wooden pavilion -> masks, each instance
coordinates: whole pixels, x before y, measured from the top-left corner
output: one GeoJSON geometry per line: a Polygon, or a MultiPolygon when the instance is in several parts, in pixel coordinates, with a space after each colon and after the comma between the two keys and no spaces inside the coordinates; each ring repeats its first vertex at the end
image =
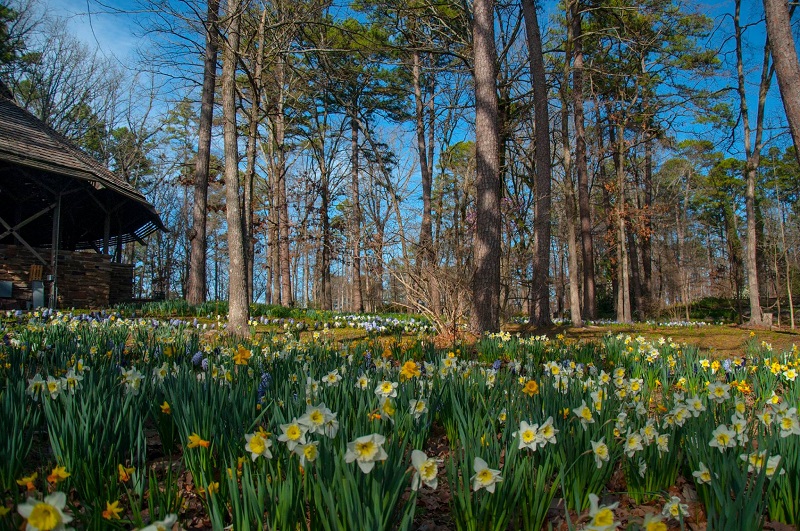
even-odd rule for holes
{"type": "Polygon", "coordinates": [[[33,115],[18,106],[6,95],[0,94],[0,308],[31,308],[47,304],[51,307],[97,308],[132,298],[132,265],[123,263],[122,244],[135,241],[141,242],[151,233],[164,227],[155,209],[142,194],[33,115]]]}

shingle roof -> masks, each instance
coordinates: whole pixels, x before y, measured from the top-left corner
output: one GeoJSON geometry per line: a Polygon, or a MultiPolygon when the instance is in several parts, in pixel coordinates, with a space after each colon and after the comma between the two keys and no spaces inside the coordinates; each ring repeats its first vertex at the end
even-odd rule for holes
{"type": "Polygon", "coordinates": [[[0,96],[0,160],[56,175],[70,177],[87,183],[95,189],[106,194],[110,192],[134,209],[137,226],[126,227],[126,234],[114,235],[126,241],[143,237],[164,227],[155,209],[139,191],[110,171],[106,167],[83,152],[65,137],[25,110],[16,105],[13,101],[0,96]]]}

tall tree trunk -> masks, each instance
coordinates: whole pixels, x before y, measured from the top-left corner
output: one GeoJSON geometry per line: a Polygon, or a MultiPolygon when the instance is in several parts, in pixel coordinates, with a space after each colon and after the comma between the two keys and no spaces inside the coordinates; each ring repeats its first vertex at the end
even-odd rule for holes
{"type": "Polygon", "coordinates": [[[645,147],[644,201],[644,207],[645,211],[644,216],[645,223],[641,246],[642,250],[643,290],[644,309],[646,313],[652,312],[653,300],[652,295],[654,291],[652,284],[652,238],[651,234],[652,218],[652,171],[653,167],[652,154],[652,140],[647,140],[645,147]]]}
{"type": "Polygon", "coordinates": [[[800,164],[800,100],[797,96],[797,88],[800,84],[800,63],[798,59],[797,51],[791,28],[791,18],[788,0],[764,0],[767,28],[767,33],[771,46],[772,56],[777,79],[792,137],[795,148],[795,156],[800,164]]]}
{"type": "MultiPolygon", "coordinates": [[[[353,285],[352,310],[356,312],[363,312],[364,308],[361,275],[360,241],[361,235],[361,216],[359,182],[359,129],[358,122],[354,116],[351,119],[351,188],[352,216],[351,227],[353,270],[352,287],[353,285]]],[[[356,108],[351,111],[355,114],[356,108]]]]}
{"type": "Polygon", "coordinates": [[[286,153],[285,138],[285,115],[284,111],[286,74],[285,59],[281,55],[278,59],[276,66],[276,82],[279,86],[275,122],[275,141],[278,159],[276,176],[277,184],[278,238],[278,249],[280,276],[281,305],[289,307],[295,305],[292,287],[292,268],[290,250],[289,218],[288,209],[286,153]]]}
{"type": "Polygon", "coordinates": [[[259,24],[256,47],[255,69],[251,91],[252,100],[249,118],[249,128],[246,151],[247,167],[245,175],[243,204],[244,220],[243,230],[245,242],[248,301],[253,302],[253,288],[255,243],[254,230],[255,225],[254,212],[254,199],[253,194],[256,175],[256,150],[258,138],[258,126],[260,121],[261,105],[261,92],[262,88],[261,81],[264,49],[264,33],[266,21],[266,9],[264,9],[259,24]]]}
{"type": "Polygon", "coordinates": [[[474,75],[476,110],[475,126],[476,132],[476,218],[475,226],[473,290],[471,329],[475,334],[499,330],[501,224],[500,202],[501,190],[498,145],[499,138],[498,117],[498,103],[496,81],[496,53],[494,35],[493,0],[475,0],[473,4],[473,29],[474,75]]]}
{"type": "Polygon", "coordinates": [[[245,249],[242,227],[242,211],[240,207],[240,186],[238,160],[235,75],[239,45],[240,5],[238,0],[232,0],[229,4],[227,37],[224,47],[222,94],[225,166],[226,210],[229,262],[229,301],[228,332],[234,336],[248,336],[249,307],[247,295],[247,287],[245,249]]]}
{"type": "Polygon", "coordinates": [[[320,290],[321,294],[321,308],[325,310],[330,310],[333,308],[331,279],[331,236],[329,212],[330,204],[330,188],[327,164],[325,163],[324,146],[324,141],[323,139],[321,163],[320,165],[321,189],[321,202],[320,215],[322,236],[321,261],[321,286],[320,290]]]}
{"type": "Polygon", "coordinates": [[[550,221],[551,195],[551,163],[550,136],[547,87],[540,30],[534,0],[522,0],[522,7],[526,31],[535,110],[535,184],[536,194],[534,210],[534,257],[532,287],[533,302],[530,316],[533,326],[546,326],[552,324],[550,312],[550,277],[549,273],[551,236],[550,221]]]}
{"type": "Polygon", "coordinates": [[[614,161],[616,176],[617,203],[615,210],[617,229],[617,276],[618,288],[617,321],[627,323],[632,321],[630,298],[630,283],[626,231],[626,209],[624,156],[625,150],[624,125],[617,124],[610,127],[612,135],[611,141],[614,148],[614,161]]]}
{"type": "Polygon", "coordinates": [[[194,196],[192,215],[193,224],[190,236],[191,245],[187,300],[191,304],[202,304],[206,298],[207,212],[207,201],[209,174],[211,133],[213,118],[213,111],[217,63],[217,22],[219,7],[219,0],[209,0],[208,4],[206,25],[206,41],[204,57],[204,74],[201,98],[201,110],[199,120],[198,143],[198,153],[195,161],[194,196]]]}
{"type": "MultiPolygon", "coordinates": [[[[434,270],[435,254],[433,246],[432,221],[432,178],[433,172],[432,145],[426,145],[426,111],[422,93],[421,68],[421,60],[419,51],[415,50],[412,54],[412,77],[415,105],[415,124],[418,156],[421,178],[423,207],[419,238],[419,252],[417,258],[417,269],[421,272],[420,277],[429,284],[427,291],[430,295],[431,310],[438,316],[441,312],[437,278],[434,270]]],[[[433,123],[428,123],[428,128],[431,133],[433,123]]]]}
{"type": "Polygon", "coordinates": [[[585,319],[596,319],[596,302],[594,260],[590,206],[589,184],[585,128],[584,121],[583,70],[582,33],[581,16],[579,4],[579,0],[572,0],[571,6],[573,39],[573,113],[575,141],[575,162],[578,179],[578,198],[583,266],[583,299],[584,303],[583,312],[585,319]]]}
{"type": "MultiPolygon", "coordinates": [[[[573,171],[569,133],[569,93],[567,83],[563,82],[560,89],[562,104],[561,113],[562,156],[564,169],[565,207],[569,258],[568,259],[568,268],[570,308],[570,316],[573,326],[582,327],[579,271],[578,264],[578,246],[575,219],[576,210],[574,184],[572,175],[573,171]]],[[[569,9],[566,14],[567,20],[566,24],[567,38],[565,43],[564,80],[569,79],[573,40],[572,29],[569,19],[569,9]]]]}
{"type": "Polygon", "coordinates": [[[734,18],[736,49],[738,90],[740,102],[740,111],[744,132],[743,136],[746,159],[745,169],[746,185],[745,199],[747,222],[746,228],[747,244],[746,262],[750,308],[750,325],[763,325],[763,317],[760,301],[758,274],[758,247],[755,191],[761,152],[763,145],[763,131],[764,107],[772,76],[772,69],[770,65],[770,43],[768,37],[765,42],[760,83],[755,132],[751,129],[747,100],[744,63],[743,36],[743,29],[740,22],[741,0],[736,0],[734,18]]]}

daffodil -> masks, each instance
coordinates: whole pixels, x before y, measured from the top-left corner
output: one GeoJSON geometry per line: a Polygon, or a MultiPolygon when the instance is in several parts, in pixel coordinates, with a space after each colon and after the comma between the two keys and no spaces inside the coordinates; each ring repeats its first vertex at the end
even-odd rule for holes
{"type": "Polygon", "coordinates": [[[597,468],[602,468],[604,462],[609,461],[610,457],[610,453],[608,447],[604,441],[604,438],[601,438],[598,442],[591,441],[592,449],[597,468]]]}
{"type": "Polygon", "coordinates": [[[527,448],[535,452],[540,441],[537,436],[538,428],[537,424],[530,425],[529,423],[524,420],[520,422],[519,430],[513,433],[511,436],[519,438],[519,444],[518,449],[527,448]]]}
{"type": "Polygon", "coordinates": [[[258,457],[262,456],[267,459],[271,459],[272,455],[270,450],[272,442],[264,431],[260,430],[250,434],[246,434],[245,437],[246,441],[245,450],[251,453],[251,460],[255,461],[258,457]]]}
{"type": "Polygon", "coordinates": [[[543,445],[546,443],[553,444],[557,443],[556,436],[559,430],[554,427],[553,422],[553,418],[551,415],[539,428],[537,432],[537,436],[542,442],[539,444],[543,445]]]}
{"type": "Polygon", "coordinates": [[[296,446],[294,451],[299,457],[301,466],[305,466],[306,462],[313,462],[317,459],[319,452],[318,447],[319,441],[312,441],[305,444],[296,446]]]}
{"type": "Polygon", "coordinates": [[[580,421],[582,426],[585,431],[588,427],[588,424],[591,424],[595,422],[590,409],[589,409],[586,404],[584,400],[581,405],[573,410],[574,413],[580,421]]]}
{"type": "Polygon", "coordinates": [[[294,418],[290,423],[279,425],[283,433],[278,437],[278,441],[285,442],[289,451],[293,451],[297,445],[305,444],[306,440],[305,436],[307,431],[306,427],[300,424],[298,419],[294,418]]]}
{"type": "Polygon", "coordinates": [[[15,481],[20,486],[26,487],[27,490],[31,491],[36,490],[35,486],[35,482],[38,477],[38,473],[34,472],[29,476],[25,476],[15,481]]]}
{"type": "Polygon", "coordinates": [[[368,473],[373,469],[375,462],[387,460],[388,455],[382,446],[385,442],[385,436],[375,433],[373,434],[360,437],[351,442],[347,443],[347,451],[345,455],[345,461],[350,464],[355,460],[364,474],[368,473]]]}
{"type": "Polygon", "coordinates": [[[173,514],[169,514],[162,520],[156,521],[145,527],[140,529],[139,531],[171,531],[177,521],[177,515],[173,514]]]}
{"type": "Polygon", "coordinates": [[[643,531],[668,531],[668,527],[662,520],[660,515],[656,515],[652,513],[648,513],[645,517],[642,523],[641,527],[643,531]]]}
{"type": "Polygon", "coordinates": [[[695,478],[698,484],[705,484],[710,482],[712,478],[711,473],[704,463],[700,462],[699,465],[699,470],[693,472],[692,474],[695,478]]]}
{"type": "Polygon", "coordinates": [[[120,504],[119,500],[116,500],[112,502],[106,502],[106,509],[102,513],[103,518],[107,520],[120,520],[120,515],[123,511],[123,508],[118,505],[120,504]]]}
{"type": "Polygon", "coordinates": [[[249,361],[252,356],[252,351],[251,351],[240,344],[237,348],[237,350],[233,357],[234,363],[237,365],[247,365],[249,361]]]}
{"type": "Polygon", "coordinates": [[[196,448],[200,447],[205,448],[210,448],[210,441],[202,439],[202,437],[196,433],[192,433],[189,437],[189,441],[187,445],[188,448],[196,448]]]}
{"type": "Polygon", "coordinates": [[[375,394],[383,398],[393,398],[397,396],[397,390],[398,384],[395,382],[385,381],[381,381],[375,389],[375,394]]]}
{"type": "Polygon", "coordinates": [[[712,433],[712,439],[709,443],[709,446],[718,448],[720,452],[724,452],[725,448],[731,448],[736,446],[736,432],[728,428],[725,424],[720,424],[712,433]]]}
{"type": "Polygon", "coordinates": [[[400,372],[401,379],[409,379],[421,376],[421,371],[417,363],[412,360],[407,360],[403,365],[400,372]]]}
{"type": "Polygon", "coordinates": [[[119,481],[124,483],[130,480],[132,475],[135,471],[135,467],[126,467],[122,464],[118,464],[118,473],[119,481]]]}
{"type": "Polygon", "coordinates": [[[437,476],[438,470],[438,465],[435,459],[429,457],[423,452],[419,450],[413,450],[411,455],[412,465],[414,468],[414,474],[412,478],[411,489],[417,491],[421,483],[428,487],[435,490],[438,485],[438,480],[437,476]]]}
{"type": "Polygon", "coordinates": [[[523,384],[522,392],[530,397],[536,396],[539,392],[539,388],[538,383],[534,380],[528,380],[523,384]]]}
{"type": "Polygon", "coordinates": [[[358,378],[356,381],[355,387],[361,390],[365,390],[368,389],[370,381],[368,377],[362,373],[358,378]]]}
{"type": "Polygon", "coordinates": [[[67,472],[65,466],[55,466],[48,477],[47,476],[47,481],[52,484],[56,484],[68,478],[71,474],[67,472]]]}
{"type": "Polygon", "coordinates": [[[166,415],[170,415],[171,413],[171,408],[168,402],[165,400],[160,406],[161,412],[166,415]]]}
{"type": "Polygon", "coordinates": [[[668,502],[663,506],[662,515],[670,518],[679,519],[689,515],[687,504],[682,504],[680,498],[676,496],[672,496],[668,502]]]}
{"type": "Polygon", "coordinates": [[[599,505],[599,497],[595,494],[590,492],[589,496],[590,506],[589,513],[590,521],[584,529],[594,531],[612,531],[618,527],[619,523],[614,520],[614,515],[613,510],[618,506],[618,502],[608,506],[599,505]]]}
{"type": "Polygon", "coordinates": [[[17,510],[20,515],[27,520],[26,531],[61,531],[66,529],[64,525],[69,523],[73,520],[72,516],[64,512],[66,504],[67,497],[65,493],[58,491],[47,496],[41,501],[31,497],[27,498],[26,502],[18,506],[17,510]]]}
{"type": "Polygon", "coordinates": [[[423,399],[417,400],[413,399],[409,401],[409,413],[413,416],[415,420],[419,419],[422,415],[428,412],[427,403],[423,399]]]}
{"type": "Polygon", "coordinates": [[[307,432],[312,434],[316,433],[323,434],[325,430],[325,425],[327,421],[335,416],[327,406],[323,403],[316,406],[307,406],[306,413],[296,421],[301,425],[306,428],[307,432]]]}
{"type": "Polygon", "coordinates": [[[629,458],[633,457],[635,452],[643,450],[642,441],[642,436],[637,432],[629,432],[626,436],[624,445],[623,450],[629,458]]]}
{"type": "Polygon", "coordinates": [[[500,474],[500,470],[490,469],[485,461],[481,458],[476,456],[473,463],[473,468],[475,475],[471,478],[473,485],[473,491],[477,491],[483,488],[493,494],[495,490],[495,485],[504,480],[500,474]]]}

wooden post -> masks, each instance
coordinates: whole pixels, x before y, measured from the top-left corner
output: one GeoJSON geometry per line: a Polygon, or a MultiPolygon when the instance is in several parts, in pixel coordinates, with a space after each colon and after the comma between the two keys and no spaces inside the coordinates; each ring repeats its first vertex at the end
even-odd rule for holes
{"type": "Polygon", "coordinates": [[[58,255],[60,244],[60,224],[61,202],[62,194],[59,192],[56,199],[56,206],[54,211],[53,220],[52,240],[51,249],[51,294],[50,307],[56,310],[57,306],[58,288],[57,282],[58,274],[58,255]]]}

